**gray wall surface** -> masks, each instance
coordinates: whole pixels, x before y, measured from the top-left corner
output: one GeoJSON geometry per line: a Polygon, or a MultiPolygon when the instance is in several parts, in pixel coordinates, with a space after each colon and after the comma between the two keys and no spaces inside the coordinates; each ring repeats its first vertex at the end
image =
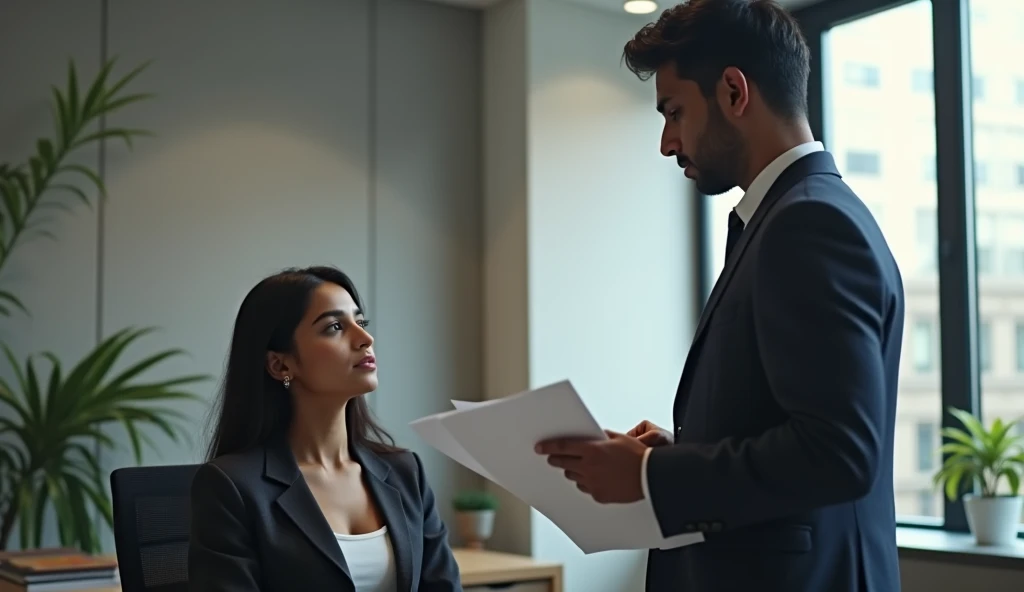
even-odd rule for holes
{"type": "MultiPolygon", "coordinates": [[[[333,263],[352,275],[366,302],[380,362],[381,385],[370,402],[399,443],[421,452],[444,517],[450,518],[450,498],[460,487],[480,484],[480,479],[424,446],[406,425],[411,419],[450,407],[449,398],[478,399],[481,392],[481,308],[480,15],[471,11],[408,0],[306,0],[298,4],[261,0],[184,0],[175,2],[18,0],[5,2],[0,20],[0,102],[0,161],[21,160],[33,149],[35,138],[50,131],[49,86],[63,84],[68,58],[75,59],[84,80],[91,80],[103,56],[118,57],[117,75],[151,59],[153,64],[132,84],[132,92],[155,92],[157,98],[119,111],[107,125],[151,129],[157,136],[138,140],[134,152],[110,142],[101,163],[110,199],[94,212],[80,208],[51,227],[60,241],[27,243],[4,274],[1,285],[22,296],[34,314],[0,321],[0,335],[20,356],[51,349],[68,364],[81,358],[102,338],[128,326],[160,326],[125,356],[124,364],[163,348],[182,347],[189,353],[152,371],[151,379],[205,372],[217,378],[197,388],[209,402],[218,385],[237,308],[246,292],[262,277],[285,267],[333,263]]],[[[195,419],[191,443],[175,444],[154,434],[160,452],[147,451],[146,464],[198,462],[205,442],[207,406],[192,405],[186,411],[195,419]]],[[[103,459],[106,471],[133,463],[128,450],[103,459]]],[[[100,154],[86,151],[79,156],[98,167],[100,154]]],[[[110,435],[127,444],[123,430],[114,427],[110,435]]]]}

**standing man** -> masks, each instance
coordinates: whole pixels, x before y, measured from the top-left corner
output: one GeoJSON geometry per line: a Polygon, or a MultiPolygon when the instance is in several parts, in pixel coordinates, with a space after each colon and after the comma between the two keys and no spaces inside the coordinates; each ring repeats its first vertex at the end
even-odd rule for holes
{"type": "Polygon", "coordinates": [[[719,195],[738,185],[745,193],[730,214],[726,262],[699,321],[674,401],[674,432],[646,423],[602,441],[555,440],[538,444],[538,451],[599,503],[648,501],[664,536],[702,531],[704,543],[667,551],[650,551],[646,588],[652,592],[723,592],[759,590],[785,592],[891,592],[899,590],[893,491],[893,438],[905,301],[900,273],[884,238],[867,207],[843,181],[830,154],[812,136],[807,119],[809,49],[794,19],[772,0],[693,0],[667,10],[625,45],[625,64],[641,78],[655,77],[658,110],[664,117],[661,153],[675,159],[702,194],[719,195]]]}

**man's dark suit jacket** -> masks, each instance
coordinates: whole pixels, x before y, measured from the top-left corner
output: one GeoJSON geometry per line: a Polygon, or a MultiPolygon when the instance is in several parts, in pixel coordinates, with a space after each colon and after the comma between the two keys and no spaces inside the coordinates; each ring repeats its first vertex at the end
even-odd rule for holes
{"type": "MultiPolygon", "coordinates": [[[[284,438],[276,437],[267,444],[240,454],[226,455],[201,466],[194,478],[191,497],[192,515],[189,567],[190,589],[199,592],[284,592],[311,591],[354,592],[354,587],[346,561],[331,528],[310,491],[284,438]]],[[[363,446],[352,446],[350,452],[361,465],[368,488],[382,513],[394,552],[399,592],[462,592],[459,570],[448,544],[446,527],[437,513],[434,496],[427,482],[418,456],[411,452],[377,454],[363,446]]]]}
{"type": "Polygon", "coordinates": [[[700,319],[678,389],[674,409],[675,444],[653,449],[647,461],[647,483],[656,516],[665,537],[693,531],[705,533],[705,543],[668,551],[650,552],[647,589],[652,592],[892,592],[900,590],[893,494],[893,445],[898,373],[904,318],[902,276],[870,211],[841,179],[830,154],[820,151],[800,158],[780,175],[757,208],[727,260],[700,319]]]}

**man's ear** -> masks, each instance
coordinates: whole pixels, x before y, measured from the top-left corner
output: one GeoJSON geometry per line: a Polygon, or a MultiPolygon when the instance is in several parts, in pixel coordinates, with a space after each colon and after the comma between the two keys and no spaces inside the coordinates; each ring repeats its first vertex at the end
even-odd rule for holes
{"type": "Polygon", "coordinates": [[[747,79],[742,71],[735,67],[730,66],[724,70],[718,87],[719,101],[722,106],[723,111],[738,117],[744,114],[750,100],[750,87],[747,79]]]}
{"type": "Polygon", "coordinates": [[[278,381],[283,381],[286,376],[293,379],[294,375],[288,361],[283,354],[275,352],[268,352],[266,368],[271,377],[278,381]]]}

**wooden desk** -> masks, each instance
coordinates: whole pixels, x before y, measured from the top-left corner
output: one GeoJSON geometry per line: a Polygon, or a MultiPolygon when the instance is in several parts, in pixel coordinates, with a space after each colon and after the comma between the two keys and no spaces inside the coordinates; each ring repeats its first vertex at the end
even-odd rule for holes
{"type": "Polygon", "coordinates": [[[467,592],[484,592],[492,586],[501,586],[501,590],[508,592],[563,592],[563,569],[561,564],[538,561],[528,557],[485,550],[461,549],[454,549],[453,552],[460,569],[462,584],[467,592]]]}
{"type": "MultiPolygon", "coordinates": [[[[528,557],[485,550],[463,549],[454,549],[453,553],[460,569],[462,584],[466,592],[486,592],[492,586],[501,586],[502,592],[563,592],[563,569],[561,564],[538,561],[528,557]]],[[[121,588],[92,588],[80,592],[121,592],[121,588]]]]}

